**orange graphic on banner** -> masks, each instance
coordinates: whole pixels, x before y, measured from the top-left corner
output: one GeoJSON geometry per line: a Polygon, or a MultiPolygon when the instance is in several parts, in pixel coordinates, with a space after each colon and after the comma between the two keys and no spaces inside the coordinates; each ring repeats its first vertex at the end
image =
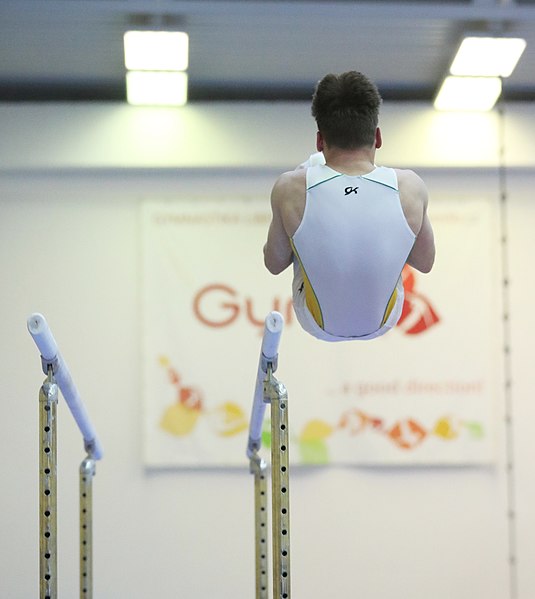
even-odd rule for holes
{"type": "Polygon", "coordinates": [[[169,434],[176,436],[185,436],[193,433],[200,417],[205,416],[209,418],[214,433],[220,436],[232,436],[240,433],[248,427],[248,422],[242,409],[238,404],[228,401],[211,410],[207,410],[204,405],[204,395],[198,387],[185,386],[182,382],[182,376],[172,367],[167,356],[160,356],[159,362],[167,371],[169,381],[176,391],[176,402],[165,410],[160,421],[160,427],[169,434]]]}
{"type": "Polygon", "coordinates": [[[452,440],[460,436],[463,426],[475,437],[482,436],[482,428],[471,422],[463,422],[451,416],[445,416],[440,418],[431,430],[427,430],[415,419],[409,418],[398,421],[391,427],[386,427],[383,419],[371,416],[355,408],[346,411],[339,420],[338,428],[345,430],[348,434],[353,435],[363,432],[368,427],[387,436],[390,440],[403,449],[412,449],[421,443],[426,437],[433,435],[446,440],[452,440]]]}
{"type": "Polygon", "coordinates": [[[403,283],[405,295],[401,316],[397,324],[405,334],[413,335],[422,333],[439,322],[440,318],[428,299],[422,294],[415,290],[416,282],[416,278],[415,271],[406,264],[402,272],[403,283]]]}
{"type": "MultiPolygon", "coordinates": [[[[242,298],[234,287],[221,283],[207,284],[199,290],[195,295],[192,303],[193,313],[197,320],[207,327],[214,328],[221,328],[231,325],[241,316],[251,324],[257,327],[264,327],[264,317],[255,316],[254,303],[253,299],[246,296],[242,298]]],[[[292,322],[292,299],[284,301],[278,297],[274,297],[269,310],[281,312],[285,319],[286,325],[292,322]]]]}

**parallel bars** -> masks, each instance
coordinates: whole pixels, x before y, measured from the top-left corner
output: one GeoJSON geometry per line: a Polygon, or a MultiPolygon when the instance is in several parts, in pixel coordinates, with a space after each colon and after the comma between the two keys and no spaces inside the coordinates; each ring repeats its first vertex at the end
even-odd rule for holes
{"type": "Polygon", "coordinates": [[[28,318],[27,327],[40,352],[42,365],[46,378],[39,392],[40,416],[40,456],[39,460],[40,474],[40,518],[40,599],[57,599],[57,417],[58,387],[62,393],[82,435],[87,455],[80,465],[80,595],[81,599],[92,599],[93,594],[92,541],[92,481],[96,471],[96,461],[102,458],[102,448],[64,360],[58,349],[56,342],[45,319],[41,314],[35,313],[28,318]]]}

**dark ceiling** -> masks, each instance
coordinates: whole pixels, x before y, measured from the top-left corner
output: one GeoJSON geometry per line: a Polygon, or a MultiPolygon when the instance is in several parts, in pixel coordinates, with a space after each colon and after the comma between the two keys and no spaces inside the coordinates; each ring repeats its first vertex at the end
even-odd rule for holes
{"type": "Polygon", "coordinates": [[[524,37],[529,44],[515,72],[504,83],[505,99],[528,101],[535,99],[535,0],[501,1],[497,0],[364,2],[355,1],[199,0],[191,1],[148,0],[1,0],[0,5],[0,101],[121,101],[125,99],[122,35],[129,28],[166,25],[187,31],[190,36],[189,101],[254,100],[309,100],[315,82],[326,73],[355,69],[365,72],[377,82],[385,100],[431,100],[465,32],[495,32],[524,37]]]}

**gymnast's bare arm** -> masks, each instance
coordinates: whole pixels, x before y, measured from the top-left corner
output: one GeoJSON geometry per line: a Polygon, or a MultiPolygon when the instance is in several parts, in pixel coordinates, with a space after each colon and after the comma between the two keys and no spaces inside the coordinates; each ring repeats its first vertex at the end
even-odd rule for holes
{"type": "Polygon", "coordinates": [[[425,184],[413,171],[396,169],[398,180],[401,204],[408,223],[416,236],[416,240],[406,263],[423,273],[427,273],[432,269],[435,258],[435,247],[433,230],[427,213],[428,199],[428,194],[425,184]]]}
{"type": "Polygon", "coordinates": [[[264,247],[264,264],[272,274],[278,274],[285,270],[292,262],[293,256],[290,240],[301,222],[304,210],[306,191],[306,170],[302,169],[285,173],[280,176],[274,185],[271,196],[272,218],[268,233],[267,241],[264,247]]]}

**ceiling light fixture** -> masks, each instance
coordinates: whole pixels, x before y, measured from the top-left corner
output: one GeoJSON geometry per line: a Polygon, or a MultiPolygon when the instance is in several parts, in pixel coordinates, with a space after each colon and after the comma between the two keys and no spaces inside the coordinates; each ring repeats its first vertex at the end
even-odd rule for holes
{"type": "Polygon", "coordinates": [[[172,106],[184,106],[187,102],[188,77],[186,72],[179,71],[128,71],[126,75],[127,97],[128,103],[133,105],[172,106]]]}
{"type": "Polygon", "coordinates": [[[187,88],[188,82],[187,70],[189,61],[189,37],[187,33],[179,31],[149,30],[132,30],[124,33],[124,58],[127,71],[126,76],[127,102],[134,105],[182,106],[187,103],[188,92],[187,88]]]}
{"type": "Polygon", "coordinates": [[[124,49],[125,65],[128,70],[165,71],[184,71],[188,69],[189,51],[189,36],[186,32],[166,31],[127,31],[124,35],[124,49]]]}
{"type": "Polygon", "coordinates": [[[471,35],[464,38],[451,65],[449,75],[445,78],[435,99],[434,105],[437,110],[480,111],[487,111],[492,109],[500,96],[502,89],[502,78],[510,76],[517,64],[526,46],[526,42],[523,38],[497,37],[471,35]]]}
{"type": "Polygon", "coordinates": [[[500,95],[502,90],[502,83],[500,77],[467,77],[447,76],[443,82],[436,99],[434,105],[437,110],[478,111],[488,111],[494,106],[500,95]]]}
{"type": "Polygon", "coordinates": [[[450,67],[450,74],[458,76],[486,76],[509,77],[517,64],[526,46],[526,41],[521,38],[491,37],[478,37],[470,36],[464,38],[450,67]]]}

